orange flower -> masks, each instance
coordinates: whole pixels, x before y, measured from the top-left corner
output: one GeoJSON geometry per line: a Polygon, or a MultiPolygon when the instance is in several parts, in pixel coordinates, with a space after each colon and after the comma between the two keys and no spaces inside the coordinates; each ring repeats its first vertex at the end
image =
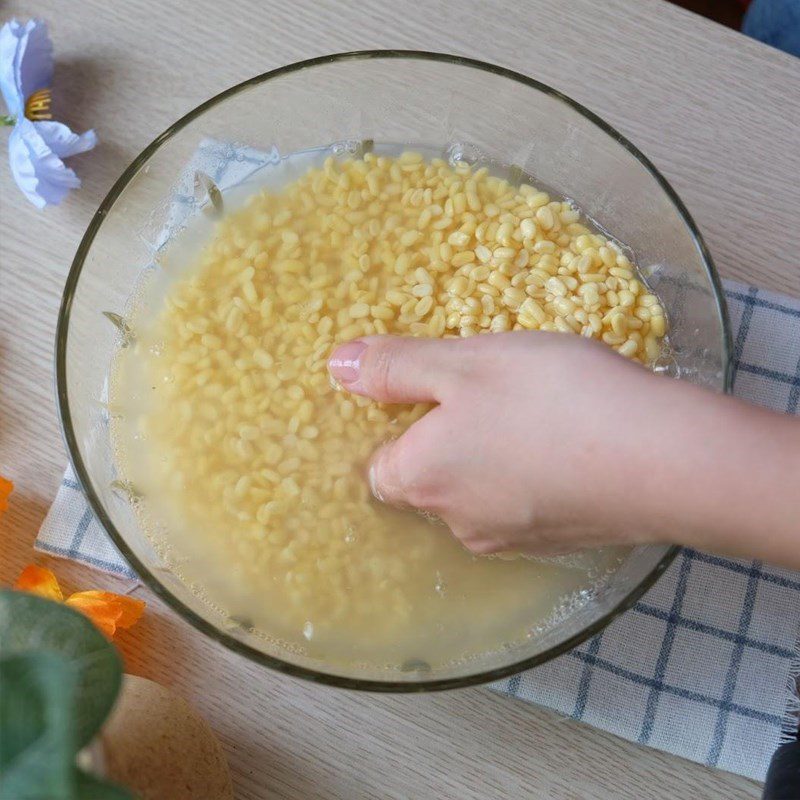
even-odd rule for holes
{"type": "Polygon", "coordinates": [[[0,475],[0,512],[5,512],[8,508],[8,498],[14,489],[14,483],[0,475]]]}
{"type": "Polygon", "coordinates": [[[118,628],[126,629],[134,625],[140,619],[145,607],[145,602],[128,596],[104,591],[93,590],[74,593],[65,600],[55,575],[51,570],[35,565],[28,565],[22,572],[14,585],[14,589],[30,592],[55,601],[64,602],[87,616],[108,637],[112,639],[118,628]]]}
{"type": "Polygon", "coordinates": [[[54,574],[51,570],[31,564],[22,571],[13,588],[22,591],[30,592],[55,601],[62,602],[64,598],[58,582],[54,574]]]}
{"type": "Polygon", "coordinates": [[[88,616],[109,638],[113,638],[117,628],[125,629],[129,628],[137,622],[142,615],[145,605],[144,601],[126,596],[104,591],[91,590],[72,594],[65,602],[88,616]]]}

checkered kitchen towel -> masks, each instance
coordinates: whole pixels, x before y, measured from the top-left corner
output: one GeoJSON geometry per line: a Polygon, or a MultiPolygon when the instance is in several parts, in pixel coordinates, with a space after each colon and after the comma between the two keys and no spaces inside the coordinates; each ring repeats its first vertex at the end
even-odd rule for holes
{"type": "MultiPolygon", "coordinates": [[[[548,707],[628,739],[757,779],[763,779],[771,755],[781,740],[796,735],[800,705],[796,689],[800,678],[800,574],[754,562],[732,560],[685,549],[655,586],[639,602],[600,633],[571,652],[540,667],[496,684],[494,689],[548,707]]],[[[786,413],[797,414],[800,403],[800,301],[729,282],[726,291],[735,345],[735,394],[747,400],[786,413]]],[[[135,580],[135,574],[120,556],[87,505],[70,468],[39,533],[36,547],[42,551],[78,560],[135,580]]],[[[258,164],[259,154],[236,148],[226,158],[215,152],[212,175],[222,188],[239,182],[258,164]]]]}

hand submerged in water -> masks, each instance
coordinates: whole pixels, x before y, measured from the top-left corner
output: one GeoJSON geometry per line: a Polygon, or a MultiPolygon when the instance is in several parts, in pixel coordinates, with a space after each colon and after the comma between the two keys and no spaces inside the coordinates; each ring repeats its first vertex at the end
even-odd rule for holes
{"type": "Polygon", "coordinates": [[[374,494],[388,504],[414,507],[438,515],[469,550],[480,555],[508,550],[552,555],[594,545],[672,542],[796,564],[800,555],[795,520],[800,512],[788,486],[800,486],[800,426],[793,420],[683,382],[661,377],[613,352],[609,347],[576,336],[537,332],[520,332],[458,339],[416,339],[384,336],[355,340],[339,347],[329,361],[331,374],[346,390],[388,403],[430,402],[437,405],[397,440],[380,448],[373,457],[369,474],[374,494]],[[768,541],[758,534],[766,523],[775,533],[768,541]],[[758,469],[752,470],[755,453],[764,455],[758,469]]]}

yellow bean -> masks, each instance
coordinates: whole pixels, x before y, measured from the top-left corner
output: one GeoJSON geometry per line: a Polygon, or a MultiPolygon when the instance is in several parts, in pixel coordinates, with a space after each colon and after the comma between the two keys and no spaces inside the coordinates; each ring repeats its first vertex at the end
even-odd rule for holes
{"type": "Polygon", "coordinates": [[[191,521],[226,533],[226,545],[242,559],[244,579],[274,575],[282,591],[280,611],[287,624],[301,627],[313,616],[315,631],[335,630],[335,621],[358,612],[351,597],[369,596],[382,615],[410,613],[401,574],[426,564],[427,545],[412,542],[401,561],[385,513],[371,501],[361,472],[378,443],[396,438],[427,410],[427,406],[385,405],[331,386],[326,361],[337,344],[367,335],[463,336],[519,330],[557,331],[600,339],[623,355],[649,365],[658,360],[668,326],[660,299],[646,287],[632,261],[582,219],[579,210],[529,185],[517,186],[475,167],[407,152],[397,159],[370,151],[362,156],[339,154],[282,187],[258,194],[222,218],[195,272],[171,286],[163,311],[164,345],[157,372],[169,376],[159,387],[170,410],[170,421],[146,418],[141,426],[170,453],[168,486],[209,518],[191,521]]]}

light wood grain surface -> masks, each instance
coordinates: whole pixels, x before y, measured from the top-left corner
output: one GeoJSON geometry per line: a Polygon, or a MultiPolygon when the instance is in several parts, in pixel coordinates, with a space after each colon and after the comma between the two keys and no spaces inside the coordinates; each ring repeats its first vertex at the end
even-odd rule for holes
{"type": "MultiPolygon", "coordinates": [[[[72,161],[85,185],[61,207],[38,213],[14,188],[4,158],[0,166],[0,471],[18,483],[11,510],[0,523],[0,581],[9,583],[31,556],[31,543],[58,485],[66,460],[54,410],[51,359],[58,301],[68,266],[92,212],[123,168],[157,133],[201,101],[232,84],[279,65],[328,52],[365,48],[394,47],[448,51],[493,61],[552,84],[599,113],[645,151],[671,180],[700,224],[722,274],[800,296],[800,188],[800,62],[658,0],[510,0],[490,4],[474,0],[279,3],[254,0],[188,2],[77,0],[10,1],[0,4],[2,18],[40,16],[49,20],[57,54],[56,92],[57,117],[80,129],[96,127],[101,143],[95,152],[72,161]]],[[[237,798],[553,798],[593,798],[758,797],[758,787],[749,781],[632,744],[543,710],[478,689],[422,697],[380,697],[329,690],[270,674],[208,642],[140,588],[149,605],[145,621],[121,641],[129,670],[176,688],[204,713],[224,744],[233,772],[237,798]]],[[[68,588],[114,587],[114,579],[75,564],[59,561],[55,566],[68,588]]]]}

